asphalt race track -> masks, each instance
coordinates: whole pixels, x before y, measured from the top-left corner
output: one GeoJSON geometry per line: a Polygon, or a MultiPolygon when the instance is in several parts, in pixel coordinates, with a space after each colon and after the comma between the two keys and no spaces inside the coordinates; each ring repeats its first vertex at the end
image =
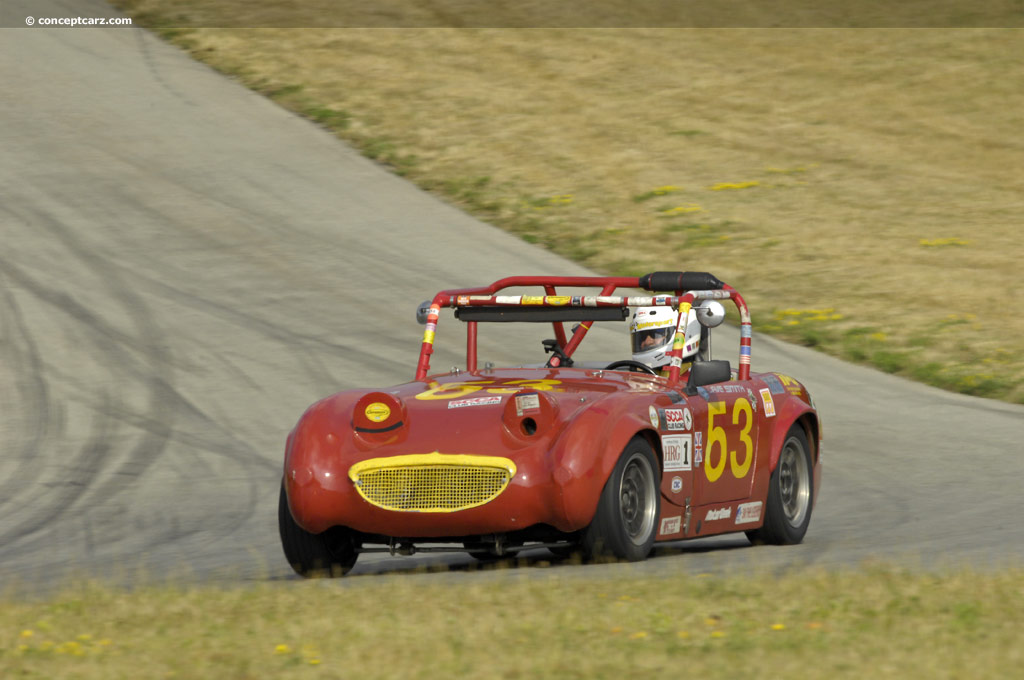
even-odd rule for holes
{"type": "MultiPolygon", "coordinates": [[[[412,379],[421,331],[412,318],[416,304],[440,289],[486,283],[502,276],[531,273],[584,274],[583,270],[460,213],[356,154],[329,134],[211,71],[140,29],[24,28],[0,29],[0,418],[0,579],[47,580],[73,570],[99,575],[187,567],[199,575],[232,574],[240,578],[291,577],[279,547],[275,516],[285,435],[308,404],[339,389],[388,385],[412,379]]],[[[872,559],[922,566],[1019,564],[1024,551],[1022,497],[1024,409],[923,387],[754,335],[753,370],[782,370],[805,381],[822,412],[825,434],[823,487],[806,542],[793,548],[752,548],[741,536],[673,545],[636,569],[678,571],[731,569],[748,565],[844,567],[872,559]]],[[[470,557],[362,558],[354,573],[379,573],[426,564],[470,565],[470,557]]],[[[482,359],[542,361],[540,344],[523,346],[515,337],[494,339],[482,359]]],[[[593,333],[588,342],[608,359],[629,358],[626,326],[593,333]]],[[[6,2],[2,25],[13,26],[26,15],[66,15],[65,3],[6,2]]],[[[441,321],[434,369],[460,363],[463,335],[441,321]]],[[[113,10],[101,3],[78,2],[73,14],[109,17],[113,10]]],[[[735,332],[716,341],[716,355],[735,359],[735,332]]]]}

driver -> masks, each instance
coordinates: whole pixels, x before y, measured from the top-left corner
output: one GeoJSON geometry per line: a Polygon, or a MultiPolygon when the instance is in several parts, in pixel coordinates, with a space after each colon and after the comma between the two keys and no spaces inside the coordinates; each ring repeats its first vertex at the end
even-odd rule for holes
{"type": "MultiPolygon", "coordinates": [[[[668,307],[641,307],[635,309],[630,326],[633,360],[643,363],[655,370],[668,369],[671,359],[667,354],[671,349],[676,332],[679,315],[678,310],[668,307]]],[[[684,361],[692,361],[699,349],[701,329],[694,309],[688,312],[685,327],[685,343],[682,355],[684,361]]]]}

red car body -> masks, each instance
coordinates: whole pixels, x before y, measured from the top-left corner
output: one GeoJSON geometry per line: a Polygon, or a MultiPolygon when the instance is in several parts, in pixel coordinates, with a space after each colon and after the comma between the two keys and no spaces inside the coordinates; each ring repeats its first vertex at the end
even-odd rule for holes
{"type": "Polygon", "coordinates": [[[806,387],[784,374],[750,372],[750,317],[740,294],[707,273],[658,272],[644,277],[512,277],[478,289],[441,291],[431,301],[415,380],[386,390],[340,392],[309,407],[287,439],[280,513],[282,541],[289,561],[303,575],[320,568],[346,572],[360,552],[383,551],[410,553],[445,544],[491,556],[539,545],[567,552],[580,545],[595,547],[592,536],[599,512],[628,524],[654,521],[653,535],[620,558],[643,559],[651,541],[673,541],[739,531],[777,543],[802,541],[820,484],[820,423],[806,387]],[[664,305],[685,312],[698,300],[732,299],[741,314],[741,337],[739,370],[701,358],[689,365],[680,360],[681,344],[668,353],[674,362],[665,375],[572,365],[572,355],[595,319],[623,319],[631,307],[664,305]],[[554,324],[555,350],[547,365],[534,368],[479,368],[476,364],[476,323],[547,320],[554,324]],[[467,328],[467,369],[430,375],[429,362],[440,308],[452,306],[467,328]],[[615,478],[616,490],[606,490],[629,448],[654,453],[656,493],[644,490],[644,461],[637,457],[615,478]],[[619,288],[641,288],[670,295],[613,296],[619,288]],[[511,287],[541,287],[543,295],[499,295],[511,287]],[[637,511],[637,490],[650,508],[642,518],[637,511]],[[558,294],[566,289],[591,288],[590,295],[558,294]],[[777,471],[781,452],[790,471],[777,471]],[[563,324],[579,323],[570,335],[563,324]]]}

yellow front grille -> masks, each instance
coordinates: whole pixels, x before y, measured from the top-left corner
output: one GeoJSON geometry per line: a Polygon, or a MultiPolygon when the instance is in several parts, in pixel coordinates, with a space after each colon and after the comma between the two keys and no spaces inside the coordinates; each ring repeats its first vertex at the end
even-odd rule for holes
{"type": "Polygon", "coordinates": [[[506,488],[516,471],[516,465],[510,460],[500,457],[435,454],[418,454],[366,460],[352,466],[348,474],[361,496],[371,504],[388,510],[422,512],[452,512],[482,505],[494,499],[506,488]]]}

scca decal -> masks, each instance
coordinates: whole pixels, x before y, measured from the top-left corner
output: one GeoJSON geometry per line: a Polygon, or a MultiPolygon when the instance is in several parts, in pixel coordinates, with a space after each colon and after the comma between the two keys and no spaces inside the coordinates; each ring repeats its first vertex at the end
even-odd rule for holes
{"type": "Polygon", "coordinates": [[[666,429],[671,430],[681,430],[685,431],[690,429],[692,425],[692,415],[688,408],[682,409],[664,409],[666,425],[666,429]]]}
{"type": "Polygon", "coordinates": [[[540,391],[563,391],[557,386],[562,382],[558,380],[544,379],[525,379],[503,382],[492,380],[484,380],[444,383],[446,384],[431,383],[431,388],[414,396],[418,400],[443,400],[463,397],[481,390],[491,394],[511,394],[524,389],[530,389],[540,391]],[[494,384],[496,387],[487,387],[494,384]]]}

